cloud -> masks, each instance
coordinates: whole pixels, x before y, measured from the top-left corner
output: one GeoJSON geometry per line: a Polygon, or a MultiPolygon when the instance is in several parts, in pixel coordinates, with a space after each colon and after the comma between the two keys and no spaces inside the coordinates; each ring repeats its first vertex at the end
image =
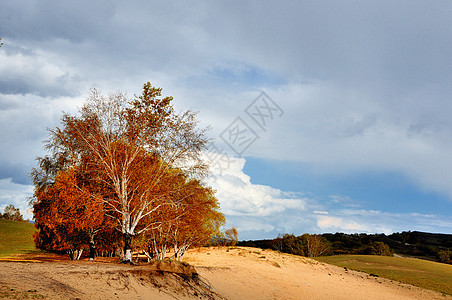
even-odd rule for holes
{"type": "Polygon", "coordinates": [[[306,199],[301,198],[293,198],[291,194],[282,191],[268,186],[255,184],[251,183],[250,178],[242,171],[246,160],[242,158],[236,158],[228,168],[220,173],[215,169],[213,173],[214,179],[210,182],[217,191],[217,197],[222,200],[222,209],[227,215],[240,216],[265,217],[279,215],[287,211],[302,211],[306,210],[306,199]]]}
{"type": "Polygon", "coordinates": [[[34,51],[31,53],[26,53],[29,51],[24,51],[13,53],[4,52],[0,52],[0,90],[3,95],[16,94],[24,95],[29,94],[43,97],[68,96],[77,96],[79,88],[77,87],[77,83],[80,79],[70,74],[66,67],[55,64],[50,56],[45,53],[39,53],[39,51],[34,51]]]}
{"type": "Polygon", "coordinates": [[[209,182],[217,191],[216,196],[219,200],[221,209],[226,216],[229,225],[238,227],[241,239],[273,238],[282,233],[293,233],[299,235],[306,233],[341,232],[350,233],[389,233],[411,230],[434,232],[447,232],[452,224],[451,220],[446,216],[409,212],[395,213],[376,210],[363,209],[361,203],[346,196],[334,195],[326,197],[313,195],[309,197],[303,196],[310,194],[308,190],[304,193],[285,191],[266,185],[254,184],[243,170],[246,162],[245,158],[231,158],[229,166],[224,168],[214,168],[209,182]]]}
{"type": "Polygon", "coordinates": [[[420,92],[417,97],[424,93],[425,98],[412,101],[405,99],[403,95],[394,95],[395,107],[386,102],[382,95],[368,93],[325,82],[319,82],[314,84],[289,84],[278,90],[268,90],[267,94],[286,111],[284,115],[270,126],[268,131],[247,151],[246,155],[277,160],[283,157],[289,160],[307,163],[320,172],[327,174],[351,174],[361,170],[398,172],[406,176],[426,191],[433,191],[441,193],[452,199],[452,189],[449,183],[452,179],[452,175],[445,170],[452,168],[452,162],[449,158],[449,154],[452,150],[452,123],[449,116],[452,115],[452,106],[441,104],[445,99],[428,98],[428,91],[420,92]]]}
{"type": "Polygon", "coordinates": [[[17,183],[12,182],[11,178],[6,179],[0,179],[0,210],[3,211],[6,206],[11,204],[20,209],[21,214],[24,216],[24,219],[29,219],[31,220],[33,216],[31,208],[27,205],[28,201],[27,198],[33,196],[33,186],[31,185],[15,184],[17,183]]]}
{"type": "Polygon", "coordinates": [[[3,34],[14,38],[41,41],[51,39],[64,39],[76,41],[81,41],[87,38],[91,38],[96,35],[97,30],[93,30],[101,24],[103,27],[113,15],[115,11],[115,5],[114,1],[98,1],[94,2],[83,0],[76,4],[66,3],[62,3],[58,1],[46,0],[36,3],[20,0],[15,1],[7,0],[2,2],[2,9],[0,13],[0,27],[4,28],[3,34]]]}
{"type": "Polygon", "coordinates": [[[208,183],[217,191],[216,196],[219,199],[222,212],[226,215],[229,225],[238,227],[241,234],[241,238],[250,238],[253,236],[270,236],[276,232],[280,231],[293,230],[288,227],[286,222],[291,215],[295,218],[308,210],[310,200],[297,193],[285,192],[270,186],[255,184],[251,182],[250,177],[243,172],[243,168],[245,164],[245,158],[231,158],[230,165],[226,168],[212,170],[213,176],[208,183]]]}
{"type": "Polygon", "coordinates": [[[359,232],[376,233],[386,233],[388,234],[392,232],[389,228],[383,226],[375,225],[370,226],[368,225],[359,223],[355,221],[349,219],[345,220],[339,217],[319,216],[317,219],[316,226],[323,232],[336,232],[355,233],[359,232]]]}
{"type": "Polygon", "coordinates": [[[315,214],[328,215],[328,212],[326,211],[313,211],[313,214],[315,214]]]}
{"type": "Polygon", "coordinates": [[[52,128],[58,125],[58,121],[62,114],[61,110],[70,111],[75,110],[76,104],[80,103],[80,99],[67,97],[51,98],[42,97],[34,95],[5,95],[0,93],[0,125],[4,130],[0,131],[0,138],[2,142],[0,146],[0,179],[5,178],[12,178],[14,182],[23,184],[28,183],[27,176],[32,167],[36,166],[35,157],[45,155],[43,147],[44,143],[48,136],[47,128],[52,128]]]}
{"type": "Polygon", "coordinates": [[[379,210],[347,209],[339,208],[329,213],[329,216],[317,216],[316,227],[322,232],[336,232],[355,233],[359,232],[372,233],[382,233],[389,234],[394,232],[409,231],[418,231],[433,232],[448,233],[452,222],[449,217],[435,214],[429,214],[410,212],[397,213],[385,212],[379,210]]]}

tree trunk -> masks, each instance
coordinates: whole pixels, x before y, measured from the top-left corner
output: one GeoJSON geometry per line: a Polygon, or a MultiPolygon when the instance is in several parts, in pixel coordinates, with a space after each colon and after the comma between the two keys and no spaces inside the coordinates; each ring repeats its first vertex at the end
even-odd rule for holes
{"type": "Polygon", "coordinates": [[[165,259],[167,247],[166,244],[162,247],[162,248],[160,260],[164,260],[165,259]]]}
{"type": "Polygon", "coordinates": [[[159,261],[160,257],[160,252],[157,245],[156,239],[153,239],[154,249],[155,256],[159,261]]]}
{"type": "Polygon", "coordinates": [[[90,241],[89,246],[89,261],[94,261],[95,257],[95,246],[94,241],[90,241]]]}
{"type": "Polygon", "coordinates": [[[178,245],[176,241],[174,244],[174,259],[177,260],[178,260],[178,256],[180,248],[179,250],[178,245]]]}
{"type": "Polygon", "coordinates": [[[178,261],[182,262],[184,254],[185,254],[189,247],[189,245],[184,245],[180,248],[179,249],[179,254],[178,261]]]}
{"type": "Polygon", "coordinates": [[[81,256],[83,251],[82,249],[78,249],[74,250],[70,249],[72,250],[68,250],[67,252],[70,259],[71,260],[79,260],[81,256]]]}
{"type": "Polygon", "coordinates": [[[132,234],[128,233],[124,233],[124,253],[123,262],[126,263],[131,263],[132,261],[132,251],[131,247],[132,239],[132,234]]]}
{"type": "Polygon", "coordinates": [[[78,252],[76,260],[79,260],[82,254],[83,250],[84,249],[79,249],[81,250],[77,250],[78,252]]]}

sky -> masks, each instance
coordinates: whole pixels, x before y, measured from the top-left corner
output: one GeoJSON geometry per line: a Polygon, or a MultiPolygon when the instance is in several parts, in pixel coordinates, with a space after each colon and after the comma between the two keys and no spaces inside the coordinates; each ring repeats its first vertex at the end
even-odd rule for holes
{"type": "Polygon", "coordinates": [[[70,3],[53,0],[2,0],[0,4],[0,36],[4,44],[0,50],[0,212],[8,203],[19,207],[26,218],[33,218],[27,203],[34,190],[27,175],[36,164],[35,158],[46,154],[43,146],[49,129],[58,126],[63,111],[75,115],[93,87],[105,93],[123,91],[132,99],[147,81],[163,89],[163,94],[174,96],[174,105],[178,111],[190,109],[197,111],[201,127],[212,127],[208,134],[215,140],[203,154],[211,161],[211,175],[207,182],[215,188],[228,226],[237,226],[240,240],[272,238],[283,232],[292,234],[338,232],[390,233],[411,230],[452,233],[452,26],[452,1],[257,1],[180,1],[173,3],[158,1],[78,1],[70,3]]]}

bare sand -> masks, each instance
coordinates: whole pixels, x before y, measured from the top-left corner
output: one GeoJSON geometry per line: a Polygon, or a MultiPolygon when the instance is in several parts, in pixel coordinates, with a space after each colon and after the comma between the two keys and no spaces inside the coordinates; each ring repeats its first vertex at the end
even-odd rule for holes
{"type": "Polygon", "coordinates": [[[27,257],[14,261],[0,261],[0,297],[13,299],[22,298],[73,299],[300,299],[452,299],[452,297],[415,287],[321,263],[307,258],[279,253],[274,251],[243,247],[230,248],[203,248],[190,251],[186,254],[185,261],[194,266],[198,275],[189,266],[171,265],[164,266],[156,265],[144,265],[136,266],[124,265],[105,259],[98,259],[94,263],[85,260],[72,262],[60,257],[27,257]]]}
{"type": "Polygon", "coordinates": [[[242,247],[226,249],[200,249],[198,253],[191,252],[186,261],[195,266],[199,273],[214,287],[216,292],[228,299],[386,299],[452,299],[452,297],[431,291],[369,275],[322,263],[303,257],[279,253],[275,251],[242,247]]]}

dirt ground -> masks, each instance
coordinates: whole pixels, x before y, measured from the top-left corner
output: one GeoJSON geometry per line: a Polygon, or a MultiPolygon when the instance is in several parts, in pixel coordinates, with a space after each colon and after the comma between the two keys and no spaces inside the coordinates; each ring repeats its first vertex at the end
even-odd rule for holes
{"type": "Polygon", "coordinates": [[[0,261],[0,298],[11,299],[23,298],[34,299],[183,299],[386,299],[452,299],[452,297],[415,287],[321,263],[307,258],[279,253],[275,251],[241,247],[231,248],[203,248],[189,251],[184,260],[194,267],[171,263],[133,266],[120,264],[114,260],[98,258],[95,262],[83,261],[70,261],[63,257],[52,255],[35,255],[7,261],[0,261]]]}

